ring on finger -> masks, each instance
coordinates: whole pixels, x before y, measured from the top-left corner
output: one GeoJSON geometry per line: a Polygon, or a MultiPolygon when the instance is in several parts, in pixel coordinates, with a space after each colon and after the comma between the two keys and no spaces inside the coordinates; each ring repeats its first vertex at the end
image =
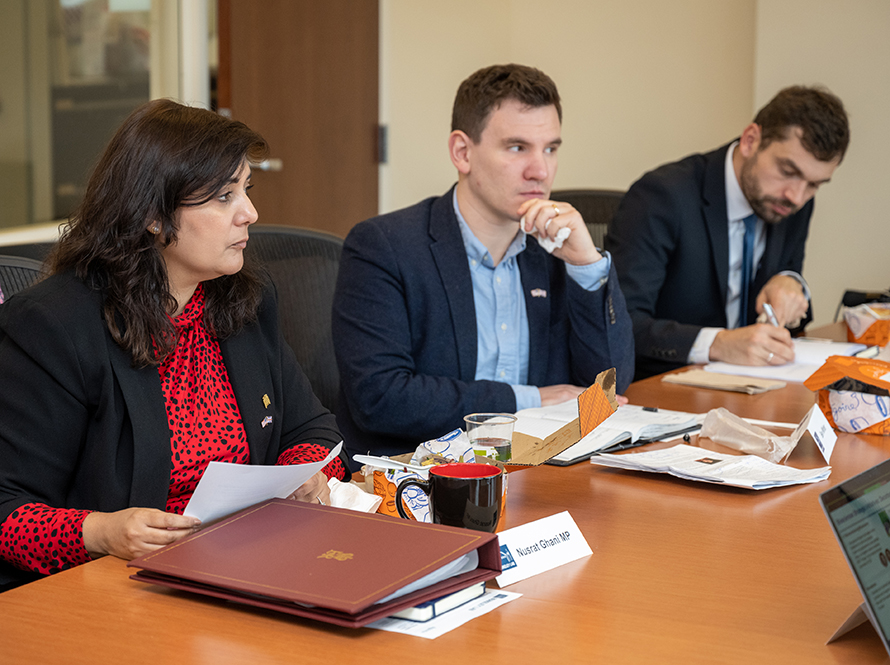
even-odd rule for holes
{"type": "Polygon", "coordinates": [[[770,364],[774,356],[774,352],[770,352],[767,358],[767,363],[770,364]]]}
{"type": "Polygon", "coordinates": [[[555,210],[556,216],[558,216],[560,215],[560,211],[556,204],[551,204],[554,210],[555,210]]]}

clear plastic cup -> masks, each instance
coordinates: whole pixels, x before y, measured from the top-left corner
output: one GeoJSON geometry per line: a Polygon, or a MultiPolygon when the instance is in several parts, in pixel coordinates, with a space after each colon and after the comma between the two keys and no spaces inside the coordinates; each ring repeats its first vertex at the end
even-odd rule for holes
{"type": "Polygon", "coordinates": [[[474,413],[464,417],[468,438],[476,454],[492,458],[492,450],[496,459],[504,463],[509,463],[512,458],[512,437],[516,416],[508,413],[474,413]]]}

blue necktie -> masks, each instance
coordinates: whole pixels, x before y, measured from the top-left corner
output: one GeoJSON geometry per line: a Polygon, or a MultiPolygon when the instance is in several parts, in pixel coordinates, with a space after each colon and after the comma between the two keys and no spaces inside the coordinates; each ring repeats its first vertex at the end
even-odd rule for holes
{"type": "Polygon", "coordinates": [[[749,287],[754,275],[753,267],[753,263],[755,232],[757,217],[753,213],[742,220],[745,225],[745,229],[743,241],[742,268],[741,266],[741,290],[739,310],[740,314],[739,321],[739,327],[743,327],[748,324],[747,319],[749,295],[749,287]]]}

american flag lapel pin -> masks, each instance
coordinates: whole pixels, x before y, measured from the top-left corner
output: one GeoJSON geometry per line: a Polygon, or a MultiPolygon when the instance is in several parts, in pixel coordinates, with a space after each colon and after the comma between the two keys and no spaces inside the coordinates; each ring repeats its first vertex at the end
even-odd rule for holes
{"type": "Polygon", "coordinates": [[[272,423],[272,416],[267,416],[262,420],[261,427],[263,428],[272,423]]]}
{"type": "Polygon", "coordinates": [[[547,290],[539,288],[535,288],[530,291],[532,297],[547,298],[547,290]]]}

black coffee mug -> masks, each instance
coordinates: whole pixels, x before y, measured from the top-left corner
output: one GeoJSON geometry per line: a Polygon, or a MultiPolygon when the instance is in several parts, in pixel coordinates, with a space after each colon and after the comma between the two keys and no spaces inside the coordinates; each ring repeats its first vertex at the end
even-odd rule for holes
{"type": "Polygon", "coordinates": [[[402,494],[409,486],[416,486],[429,496],[430,514],[434,523],[460,527],[489,532],[495,532],[502,510],[503,494],[503,471],[498,467],[488,464],[466,463],[452,463],[430,467],[429,481],[410,479],[402,481],[397,488],[395,499],[396,508],[402,517],[408,519],[402,504],[402,494]]]}

